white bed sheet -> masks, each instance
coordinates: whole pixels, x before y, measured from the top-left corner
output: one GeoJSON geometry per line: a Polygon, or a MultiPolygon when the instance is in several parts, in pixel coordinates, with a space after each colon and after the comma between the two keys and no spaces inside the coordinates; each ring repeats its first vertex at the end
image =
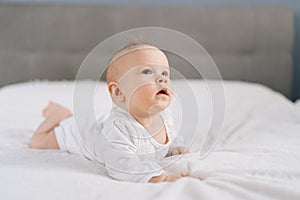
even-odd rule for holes
{"type": "MultiPolygon", "coordinates": [[[[41,111],[49,100],[56,101],[72,109],[72,102],[73,82],[63,81],[55,82],[39,81],[6,86],[0,90],[0,199],[7,199],[129,199],[289,199],[300,199],[300,135],[300,108],[279,94],[261,85],[241,82],[225,81],[226,107],[226,115],[222,135],[216,147],[205,159],[199,160],[197,153],[185,155],[166,169],[169,173],[187,171],[192,175],[199,177],[201,181],[189,178],[183,178],[174,183],[143,184],[116,181],[107,177],[103,167],[80,156],[54,150],[36,150],[28,148],[28,142],[34,130],[42,120],[41,111]]],[[[200,112],[204,113],[209,112],[209,96],[204,82],[194,80],[189,82],[200,98],[200,112]]],[[[109,110],[111,103],[105,88],[105,84],[101,84],[102,91],[96,97],[96,109],[104,112],[109,110]]],[[[175,157],[171,157],[161,161],[162,165],[170,163],[175,157]]],[[[175,89],[180,89],[182,81],[174,81],[175,89]]],[[[83,81],[79,84],[93,85],[93,81],[83,81]]],[[[183,130],[189,132],[189,124],[183,124],[183,130]]],[[[191,149],[196,149],[198,144],[194,144],[191,149]]],[[[205,115],[200,119],[205,121],[205,115]]],[[[187,139],[190,134],[186,134],[187,139]]]]}

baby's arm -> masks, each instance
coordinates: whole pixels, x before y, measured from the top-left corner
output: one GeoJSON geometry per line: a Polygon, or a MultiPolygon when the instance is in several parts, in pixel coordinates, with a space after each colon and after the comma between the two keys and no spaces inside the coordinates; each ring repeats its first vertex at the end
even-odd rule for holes
{"type": "MultiPolygon", "coordinates": [[[[105,167],[110,177],[119,180],[124,180],[132,182],[147,182],[151,183],[166,182],[174,182],[179,179],[184,177],[188,177],[195,178],[195,177],[190,176],[186,173],[175,174],[167,175],[164,171],[159,165],[158,163],[151,161],[143,161],[139,159],[137,155],[133,152],[129,152],[128,150],[122,149],[117,149],[109,147],[102,151],[104,158],[105,167]]],[[[117,144],[119,148],[122,145],[117,144]]]]}
{"type": "Polygon", "coordinates": [[[72,115],[71,111],[64,107],[58,104],[53,102],[49,102],[47,106],[43,111],[43,115],[45,119],[40,125],[34,133],[32,137],[30,142],[30,146],[31,148],[44,149],[59,149],[54,130],[55,127],[58,126],[61,121],[71,116],[72,115]]]}

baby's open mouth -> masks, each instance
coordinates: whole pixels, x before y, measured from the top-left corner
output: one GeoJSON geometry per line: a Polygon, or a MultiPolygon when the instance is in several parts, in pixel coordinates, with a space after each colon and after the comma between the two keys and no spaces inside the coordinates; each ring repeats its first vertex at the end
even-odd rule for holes
{"type": "Polygon", "coordinates": [[[165,95],[169,96],[168,91],[166,88],[163,88],[160,90],[159,91],[156,95],[165,95]]]}

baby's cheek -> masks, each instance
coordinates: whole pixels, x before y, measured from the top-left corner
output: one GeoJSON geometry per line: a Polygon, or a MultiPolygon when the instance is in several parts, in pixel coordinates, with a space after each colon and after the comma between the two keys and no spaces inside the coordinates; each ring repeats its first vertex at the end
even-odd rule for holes
{"type": "Polygon", "coordinates": [[[132,103],[145,103],[143,104],[147,103],[147,101],[149,98],[149,93],[146,89],[142,88],[140,88],[136,90],[132,93],[131,98],[132,103]]]}
{"type": "Polygon", "coordinates": [[[136,91],[145,96],[152,96],[154,95],[156,90],[155,89],[155,88],[153,84],[146,84],[148,85],[144,85],[138,89],[140,90],[136,91]]]}

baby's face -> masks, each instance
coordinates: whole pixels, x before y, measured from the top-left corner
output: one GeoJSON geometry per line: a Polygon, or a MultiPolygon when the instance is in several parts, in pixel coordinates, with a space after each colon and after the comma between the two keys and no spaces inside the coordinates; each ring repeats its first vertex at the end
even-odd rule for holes
{"type": "Polygon", "coordinates": [[[118,59],[119,72],[120,76],[118,80],[118,84],[121,91],[125,97],[124,106],[127,111],[132,114],[143,116],[151,114],[155,114],[167,108],[171,102],[173,97],[172,87],[170,77],[169,63],[164,53],[157,49],[148,47],[148,48],[133,51],[125,55],[118,59]]]}

